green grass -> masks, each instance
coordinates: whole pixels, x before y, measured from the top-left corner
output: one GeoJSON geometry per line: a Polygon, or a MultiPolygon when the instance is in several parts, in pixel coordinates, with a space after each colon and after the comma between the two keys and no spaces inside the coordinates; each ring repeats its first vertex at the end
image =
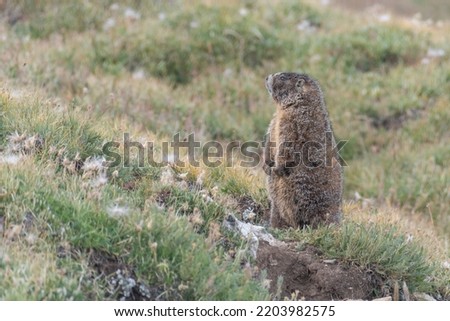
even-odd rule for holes
{"type": "Polygon", "coordinates": [[[352,73],[356,71],[366,72],[380,69],[382,70],[400,64],[408,64],[415,63],[424,53],[424,48],[426,44],[421,38],[417,39],[415,35],[411,32],[402,30],[394,27],[376,26],[371,26],[364,29],[341,35],[337,37],[334,36],[328,41],[330,45],[330,53],[334,65],[340,63],[347,72],[352,73]]]}
{"type": "Polygon", "coordinates": [[[20,35],[28,35],[34,38],[46,38],[55,33],[81,32],[91,28],[98,29],[101,25],[103,8],[92,5],[87,2],[55,1],[47,1],[39,2],[23,0],[15,3],[15,5],[11,5],[8,9],[11,10],[10,17],[17,15],[20,23],[12,22],[14,31],[20,35]],[[25,16],[24,22],[19,18],[25,16]]]}
{"type": "MultiPolygon", "coordinates": [[[[110,185],[97,189],[88,185],[84,176],[58,171],[58,165],[52,160],[43,161],[35,160],[34,166],[28,166],[34,162],[31,156],[20,164],[2,169],[1,179],[6,195],[5,215],[9,226],[20,226],[26,212],[31,212],[36,218],[36,232],[39,236],[39,241],[35,246],[37,251],[48,251],[57,274],[54,279],[48,279],[44,285],[46,290],[52,292],[55,285],[64,289],[64,295],[49,296],[46,292],[34,292],[32,287],[38,287],[39,275],[34,279],[23,280],[29,290],[25,293],[9,293],[13,275],[8,272],[14,268],[3,257],[2,264],[8,268],[3,270],[2,281],[6,292],[1,293],[4,299],[76,299],[101,298],[105,293],[89,291],[90,279],[84,289],[74,289],[73,279],[60,276],[67,270],[68,275],[80,275],[89,278],[86,270],[80,271],[80,261],[54,258],[58,244],[68,243],[73,251],[84,253],[93,250],[109,253],[120,258],[134,269],[140,281],[150,286],[162,286],[169,299],[175,293],[185,300],[214,299],[218,300],[235,299],[267,299],[266,290],[256,282],[244,276],[237,264],[222,260],[221,249],[211,247],[184,217],[159,210],[154,205],[142,210],[133,209],[134,203],[132,197],[116,186],[110,185]],[[130,213],[127,217],[117,218],[108,215],[108,209],[119,197],[130,205],[130,213]],[[178,293],[181,284],[185,287],[182,293],[178,293]]],[[[220,207],[200,201],[196,195],[173,188],[166,206],[182,207],[185,201],[190,205],[184,209],[186,213],[196,206],[216,220],[221,213],[220,207]]],[[[18,123],[23,121],[21,111],[34,109],[25,103],[17,104],[2,98],[2,106],[6,110],[7,128],[15,128],[18,123]]],[[[71,142],[63,131],[55,131],[52,143],[67,144],[71,142]]],[[[35,102],[36,109],[34,115],[37,119],[48,114],[45,109],[51,107],[43,103],[35,102]]],[[[56,124],[75,115],[53,115],[55,128],[59,128],[56,124]]],[[[6,255],[14,255],[7,253],[14,248],[12,236],[3,247],[6,255]]],[[[18,236],[20,243],[28,236],[26,232],[18,236]]],[[[22,124],[22,129],[32,132],[34,128],[22,124]]],[[[77,147],[85,146],[80,141],[77,147]]],[[[44,265],[41,273],[46,273],[44,265]]]]}
{"type": "MultiPolygon", "coordinates": [[[[136,28],[131,27],[125,35],[115,32],[98,34],[93,40],[92,66],[100,66],[108,72],[119,73],[125,68],[132,71],[141,68],[158,77],[165,78],[174,83],[181,84],[189,82],[195,73],[200,72],[210,65],[226,65],[255,67],[262,64],[264,60],[272,59],[282,51],[281,44],[274,33],[261,21],[250,18],[244,19],[228,8],[215,8],[200,6],[190,10],[171,13],[166,20],[160,23],[161,32],[142,32],[141,25],[136,28]]],[[[155,28],[155,24],[148,24],[146,28],[155,28]]]]}
{"type": "MultiPolygon", "coordinates": [[[[379,23],[355,14],[345,13],[307,1],[217,2],[213,7],[202,1],[172,5],[161,2],[119,1],[115,8],[112,1],[80,2],[50,1],[7,1],[2,5],[0,60],[5,63],[0,73],[2,83],[0,105],[0,218],[4,229],[0,252],[0,299],[99,299],[119,297],[108,290],[108,278],[99,278],[89,258],[92,252],[116,256],[134,271],[136,279],[171,299],[266,299],[270,297],[260,281],[243,275],[240,259],[230,260],[227,255],[229,235],[218,229],[224,216],[231,212],[239,216],[243,206],[254,207],[263,213],[269,206],[261,169],[219,168],[138,168],[135,159],[129,168],[83,170],[83,165],[102,156],[102,143],[111,140],[121,141],[125,131],[135,140],[160,142],[180,131],[181,135],[192,133],[202,142],[262,141],[275,107],[264,87],[264,78],[270,73],[287,70],[307,72],[320,81],[337,138],[349,141],[341,153],[349,166],[345,169],[345,201],[353,199],[356,192],[373,207],[390,208],[413,227],[404,228],[371,221],[376,215],[364,208],[361,220],[354,220],[355,210],[349,209],[344,225],[337,230],[298,231],[293,234],[297,241],[314,243],[327,255],[375,269],[388,280],[405,280],[413,290],[444,293],[448,272],[440,266],[448,259],[450,158],[448,129],[450,96],[449,27],[418,27],[393,18],[390,23],[379,23]],[[445,56],[421,63],[429,48],[444,49],[445,56]],[[36,219],[31,229],[23,229],[23,221],[29,211],[36,219]],[[10,150],[13,139],[22,139],[17,151],[10,150]],[[69,248],[70,256],[59,257],[58,248],[69,248]],[[124,16],[127,8],[139,14],[138,19],[124,16]],[[128,214],[120,217],[110,217],[115,208],[128,214]],[[313,28],[308,31],[297,27],[306,20],[313,28]],[[405,242],[405,232],[416,235],[414,242],[405,242]],[[42,144],[25,147],[36,137],[42,144]],[[420,237],[425,229],[432,237],[420,237]]],[[[245,248],[245,244],[233,241],[231,246],[245,248]]]]}

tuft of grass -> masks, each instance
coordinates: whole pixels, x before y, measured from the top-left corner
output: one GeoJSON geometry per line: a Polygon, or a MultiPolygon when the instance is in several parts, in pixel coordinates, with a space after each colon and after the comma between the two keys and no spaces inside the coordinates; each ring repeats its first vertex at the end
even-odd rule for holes
{"type": "Polygon", "coordinates": [[[340,64],[349,73],[356,71],[366,72],[386,69],[401,64],[412,64],[416,62],[424,52],[424,40],[418,40],[416,35],[409,31],[399,29],[394,27],[382,26],[370,26],[357,31],[346,33],[333,38],[329,43],[330,56],[334,64],[340,64]]]}
{"type": "Polygon", "coordinates": [[[101,26],[104,10],[87,2],[55,1],[37,1],[21,0],[9,5],[7,0],[5,12],[9,13],[9,20],[12,25],[15,32],[21,36],[29,36],[33,38],[46,38],[55,33],[83,32],[88,29],[96,29],[101,26]]]}
{"type": "Polygon", "coordinates": [[[198,210],[201,214],[203,221],[201,225],[200,232],[207,233],[211,222],[221,221],[225,215],[225,209],[219,204],[214,201],[206,194],[200,194],[198,190],[190,190],[174,187],[169,187],[161,190],[159,193],[160,202],[162,202],[164,206],[168,208],[172,207],[177,215],[192,215],[198,210]]]}
{"type": "Polygon", "coordinates": [[[51,147],[56,150],[64,150],[65,157],[74,158],[77,152],[82,160],[90,156],[100,155],[102,142],[100,135],[93,130],[87,125],[87,121],[81,117],[75,117],[73,112],[69,112],[67,117],[61,117],[61,115],[68,112],[68,107],[64,107],[56,104],[43,104],[37,100],[31,99],[14,103],[9,96],[3,95],[0,99],[0,104],[5,113],[3,123],[3,134],[16,132],[25,133],[36,134],[43,138],[44,153],[49,154],[51,147]],[[59,139],[55,139],[55,131],[59,134],[59,139]]]}
{"type": "Polygon", "coordinates": [[[56,248],[51,246],[39,249],[35,246],[29,247],[29,244],[16,244],[6,247],[3,243],[0,247],[0,297],[4,300],[69,300],[100,299],[97,293],[101,292],[99,283],[89,275],[86,275],[87,266],[86,262],[61,259],[56,258],[56,248]],[[79,279],[81,274],[85,279],[80,284],[79,279]]]}

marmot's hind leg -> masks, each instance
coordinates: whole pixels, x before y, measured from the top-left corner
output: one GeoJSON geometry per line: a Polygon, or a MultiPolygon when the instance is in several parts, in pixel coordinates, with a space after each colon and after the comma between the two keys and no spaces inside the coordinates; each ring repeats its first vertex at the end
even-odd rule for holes
{"type": "Polygon", "coordinates": [[[341,213],[339,212],[335,212],[331,211],[328,209],[329,210],[324,210],[319,212],[309,220],[308,225],[309,225],[314,228],[316,228],[320,226],[321,225],[339,224],[341,220],[341,213]]]}
{"type": "Polygon", "coordinates": [[[270,225],[274,228],[280,228],[287,227],[289,226],[285,220],[282,217],[279,210],[278,206],[273,202],[272,202],[271,206],[270,225]]]}

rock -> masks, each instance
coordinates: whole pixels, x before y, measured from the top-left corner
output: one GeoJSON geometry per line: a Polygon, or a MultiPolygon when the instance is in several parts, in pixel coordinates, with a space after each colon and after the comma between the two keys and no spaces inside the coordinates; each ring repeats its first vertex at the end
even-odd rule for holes
{"type": "Polygon", "coordinates": [[[405,281],[403,281],[402,288],[404,299],[406,301],[410,301],[411,299],[409,290],[405,281]]]}
{"type": "Polygon", "coordinates": [[[399,288],[400,288],[398,283],[399,282],[395,281],[393,289],[393,301],[400,301],[400,293],[399,288]]]}
{"type": "Polygon", "coordinates": [[[227,229],[235,232],[241,235],[245,238],[249,239],[249,246],[250,253],[252,257],[256,258],[260,240],[262,240],[268,243],[272,246],[277,246],[284,245],[284,243],[274,238],[271,234],[267,232],[265,228],[261,226],[254,225],[250,223],[241,222],[237,218],[230,214],[223,222],[223,226],[227,229]]]}
{"type": "Polygon", "coordinates": [[[420,293],[417,292],[413,293],[414,298],[418,301],[437,301],[433,297],[425,293],[420,293]]]}
{"type": "Polygon", "coordinates": [[[390,296],[386,296],[388,297],[376,298],[378,299],[373,299],[373,301],[392,301],[392,297],[390,296]]]}
{"type": "Polygon", "coordinates": [[[329,264],[334,264],[338,261],[335,259],[327,259],[322,261],[324,262],[322,263],[329,264]]]}

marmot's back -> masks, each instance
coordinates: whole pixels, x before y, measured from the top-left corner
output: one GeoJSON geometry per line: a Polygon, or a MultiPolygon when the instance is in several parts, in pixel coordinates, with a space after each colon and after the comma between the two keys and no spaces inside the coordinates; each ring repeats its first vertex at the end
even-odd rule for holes
{"type": "Polygon", "coordinates": [[[289,226],[300,227],[307,225],[316,226],[322,223],[336,223],[340,221],[341,211],[343,178],[342,169],[336,149],[332,129],[319,84],[307,75],[294,73],[277,73],[266,78],[266,87],[277,105],[277,109],[268,131],[268,136],[272,144],[266,144],[264,169],[268,175],[268,187],[271,204],[271,224],[275,227],[289,226]]]}

